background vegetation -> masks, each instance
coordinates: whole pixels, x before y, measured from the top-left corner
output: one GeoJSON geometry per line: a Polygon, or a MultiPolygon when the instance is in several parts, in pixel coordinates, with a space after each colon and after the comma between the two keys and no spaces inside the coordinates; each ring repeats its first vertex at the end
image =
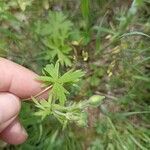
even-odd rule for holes
{"type": "Polygon", "coordinates": [[[24,103],[20,117],[29,134],[29,138],[25,144],[19,146],[3,145],[3,149],[26,150],[58,150],[78,150],[82,149],[93,150],[150,150],[150,119],[149,115],[150,111],[150,54],[150,0],[128,0],[124,1],[120,0],[10,0],[0,0],[0,53],[1,57],[5,57],[33,70],[39,74],[44,66],[50,63],[55,63],[59,58],[61,65],[61,71],[64,72],[71,68],[82,69],[87,73],[79,84],[79,87],[75,87],[71,89],[71,98],[77,101],[83,100],[94,94],[99,94],[106,97],[102,105],[98,108],[92,109],[88,109],[89,118],[87,128],[80,128],[72,124],[63,131],[61,125],[53,118],[48,118],[43,121],[40,118],[33,115],[34,109],[33,104],[24,103]]]}

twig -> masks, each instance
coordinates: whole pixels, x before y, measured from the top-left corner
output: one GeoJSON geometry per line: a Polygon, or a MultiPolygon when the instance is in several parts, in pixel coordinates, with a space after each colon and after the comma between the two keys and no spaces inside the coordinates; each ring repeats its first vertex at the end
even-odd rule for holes
{"type": "MultiPolygon", "coordinates": [[[[34,96],[32,97],[36,98],[40,96],[51,89],[52,87],[52,85],[49,86],[34,96]]],[[[31,96],[30,98],[24,99],[23,100],[23,101],[27,101],[32,99],[31,96]]]]}

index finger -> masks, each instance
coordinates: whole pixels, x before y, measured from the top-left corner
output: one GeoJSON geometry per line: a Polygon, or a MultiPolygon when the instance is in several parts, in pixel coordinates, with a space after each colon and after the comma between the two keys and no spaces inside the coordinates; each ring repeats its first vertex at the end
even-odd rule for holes
{"type": "Polygon", "coordinates": [[[31,71],[15,63],[10,61],[3,58],[0,58],[0,91],[5,92],[9,92],[14,94],[21,98],[28,98],[28,97],[36,95],[38,93],[42,90],[40,83],[36,80],[35,80],[38,76],[38,75],[31,71]]]}

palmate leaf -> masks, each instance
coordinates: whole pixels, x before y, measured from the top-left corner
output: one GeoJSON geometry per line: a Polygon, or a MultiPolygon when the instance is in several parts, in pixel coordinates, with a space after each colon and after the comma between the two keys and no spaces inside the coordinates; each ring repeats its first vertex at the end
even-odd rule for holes
{"type": "Polygon", "coordinates": [[[43,99],[39,101],[37,101],[33,96],[32,99],[35,104],[35,107],[39,108],[39,111],[34,113],[34,115],[39,116],[41,116],[42,120],[43,119],[47,116],[51,114],[51,108],[50,110],[51,106],[51,97],[50,95],[48,100],[43,99]]]}
{"type": "Polygon", "coordinates": [[[68,39],[71,33],[73,25],[71,21],[67,19],[67,17],[61,12],[49,12],[49,14],[46,22],[42,22],[37,25],[38,35],[39,33],[42,37],[41,41],[47,48],[45,59],[51,60],[58,59],[60,60],[61,65],[71,66],[71,58],[69,55],[70,51],[72,51],[72,48],[66,41],[70,40],[68,39]]]}
{"type": "Polygon", "coordinates": [[[49,15],[50,20],[49,25],[54,28],[51,28],[51,34],[55,39],[55,37],[57,38],[59,37],[65,39],[68,37],[68,33],[70,33],[67,31],[71,30],[72,25],[71,21],[67,20],[67,18],[63,13],[59,12],[53,12],[49,13],[49,15]]]}
{"type": "Polygon", "coordinates": [[[59,72],[59,62],[57,61],[55,65],[51,64],[46,66],[43,70],[43,76],[39,77],[39,81],[40,80],[47,86],[52,85],[52,93],[56,100],[59,100],[59,103],[62,105],[64,105],[66,101],[67,100],[66,95],[70,93],[65,89],[65,83],[74,83],[78,82],[80,78],[84,75],[84,72],[80,70],[76,70],[76,71],[71,70],[67,72],[63,75],[61,77],[61,74],[59,72]]]}
{"type": "Polygon", "coordinates": [[[51,77],[45,76],[41,76],[39,77],[38,78],[38,79],[44,82],[50,83],[54,83],[54,79],[51,77]]]}
{"type": "Polygon", "coordinates": [[[55,83],[52,89],[53,94],[55,95],[57,99],[59,99],[60,104],[63,105],[64,105],[67,99],[66,98],[66,94],[70,94],[69,93],[61,84],[57,83],[55,83]]]}
{"type": "Polygon", "coordinates": [[[69,52],[73,49],[69,46],[70,45],[64,44],[64,42],[60,45],[61,42],[59,40],[58,44],[53,42],[52,43],[52,39],[47,39],[47,38],[43,40],[44,45],[48,47],[50,49],[46,52],[46,56],[45,59],[52,60],[56,58],[59,59],[60,62],[62,66],[66,65],[67,66],[71,66],[72,62],[71,64],[71,58],[72,57],[68,56],[69,52]]]}
{"type": "Polygon", "coordinates": [[[43,35],[51,35],[52,38],[61,38],[65,39],[69,36],[69,32],[71,29],[73,25],[71,22],[72,21],[67,20],[67,17],[61,12],[50,12],[48,18],[48,22],[44,24],[41,24],[41,29],[40,34],[43,35]]]}
{"type": "Polygon", "coordinates": [[[50,75],[51,76],[53,80],[57,80],[59,76],[59,64],[60,63],[56,62],[55,67],[53,64],[47,65],[46,66],[43,71],[45,72],[43,73],[50,75]]]}
{"type": "Polygon", "coordinates": [[[58,51],[57,55],[60,62],[63,67],[65,63],[67,66],[71,66],[71,64],[72,64],[69,56],[65,54],[60,51],[58,51]]]}
{"type": "Polygon", "coordinates": [[[76,71],[71,70],[67,72],[65,74],[59,78],[59,81],[63,83],[67,83],[67,82],[71,83],[78,82],[81,77],[84,76],[84,72],[80,70],[76,70],[76,71]]]}

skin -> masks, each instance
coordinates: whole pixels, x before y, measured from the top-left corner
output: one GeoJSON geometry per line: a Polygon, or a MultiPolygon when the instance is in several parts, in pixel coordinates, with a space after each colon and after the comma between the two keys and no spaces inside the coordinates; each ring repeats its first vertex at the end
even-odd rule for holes
{"type": "Polygon", "coordinates": [[[35,80],[37,78],[37,74],[21,66],[3,58],[0,58],[0,139],[10,144],[12,144],[16,145],[25,142],[28,136],[27,132],[25,130],[21,124],[18,117],[19,112],[21,108],[21,99],[26,99],[37,94],[38,93],[42,90],[39,82],[35,80]]]}

